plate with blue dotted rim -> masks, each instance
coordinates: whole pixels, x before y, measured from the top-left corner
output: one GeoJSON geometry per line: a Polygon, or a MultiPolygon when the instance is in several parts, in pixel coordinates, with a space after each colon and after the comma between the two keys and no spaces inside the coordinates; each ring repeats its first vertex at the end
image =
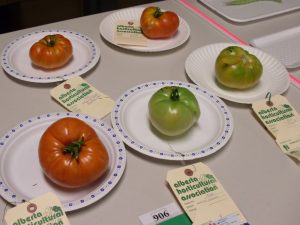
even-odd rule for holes
{"type": "Polygon", "coordinates": [[[89,37],[83,34],[77,32],[65,30],[42,30],[26,34],[19,37],[7,44],[4,48],[1,55],[1,65],[7,74],[18,79],[30,82],[41,83],[48,83],[66,80],[72,77],[82,75],[94,67],[100,59],[100,50],[96,43],[89,37]],[[29,56],[29,50],[33,44],[49,34],[61,34],[71,41],[73,49],[73,56],[67,64],[59,68],[48,70],[33,65],[29,56]]]}
{"type": "Polygon", "coordinates": [[[194,84],[177,81],[166,80],[164,81],[153,81],[148,83],[144,83],[131,88],[122,94],[116,102],[111,114],[111,119],[114,130],[124,142],[128,146],[137,151],[148,156],[160,159],[169,160],[191,160],[207,156],[219,150],[227,143],[231,136],[233,131],[233,119],[230,111],[223,101],[215,95],[205,90],[194,84]],[[190,90],[195,96],[200,106],[201,114],[197,123],[187,132],[182,135],[174,137],[168,137],[161,134],[153,128],[149,119],[148,110],[148,103],[151,97],[156,91],[165,86],[173,86],[184,87],[190,90]]]}
{"type": "Polygon", "coordinates": [[[115,133],[113,128],[109,126],[104,122],[87,115],[66,112],[55,112],[34,117],[20,123],[5,134],[0,140],[0,193],[2,197],[10,203],[15,205],[24,202],[48,192],[56,194],[64,206],[65,211],[71,211],[85,207],[99,200],[105,196],[116,186],[123,174],[126,164],[126,151],[123,143],[115,133]],[[67,189],[61,188],[54,184],[44,175],[38,159],[38,144],[41,136],[50,124],[64,117],[75,117],[87,123],[94,129],[106,148],[109,155],[109,166],[107,172],[98,180],[92,184],[80,189],[67,189]]]}

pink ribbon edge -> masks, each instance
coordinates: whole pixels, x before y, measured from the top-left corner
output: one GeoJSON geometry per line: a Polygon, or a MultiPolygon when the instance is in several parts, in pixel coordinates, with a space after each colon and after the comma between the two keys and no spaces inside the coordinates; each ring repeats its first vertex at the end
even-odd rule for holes
{"type": "MultiPolygon", "coordinates": [[[[249,45],[250,44],[246,42],[241,39],[237,36],[230,32],[229,30],[222,26],[214,20],[209,17],[205,14],[190,4],[188,3],[184,0],[177,0],[189,8],[204,19],[208,22],[213,25],[226,34],[241,44],[245,45],[249,45]]],[[[291,80],[299,85],[300,85],[300,80],[298,79],[290,73],[289,72],[289,76],[291,80]]]]}

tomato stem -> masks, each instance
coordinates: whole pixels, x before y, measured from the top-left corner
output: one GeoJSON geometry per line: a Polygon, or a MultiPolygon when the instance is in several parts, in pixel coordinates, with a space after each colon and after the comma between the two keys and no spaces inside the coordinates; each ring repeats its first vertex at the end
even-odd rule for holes
{"type": "Polygon", "coordinates": [[[56,35],[49,35],[49,39],[47,39],[47,46],[50,47],[54,47],[54,46],[56,42],[56,35]]]}
{"type": "Polygon", "coordinates": [[[163,13],[159,7],[156,7],[156,10],[153,15],[155,18],[159,18],[163,13]]]}
{"type": "Polygon", "coordinates": [[[78,159],[79,155],[82,145],[84,145],[84,138],[83,136],[80,140],[74,141],[68,145],[64,147],[64,153],[70,154],[72,158],[78,159]]]}
{"type": "Polygon", "coordinates": [[[170,96],[171,100],[176,101],[178,101],[180,97],[179,95],[179,91],[177,87],[173,87],[172,90],[171,95],[170,96]]]}

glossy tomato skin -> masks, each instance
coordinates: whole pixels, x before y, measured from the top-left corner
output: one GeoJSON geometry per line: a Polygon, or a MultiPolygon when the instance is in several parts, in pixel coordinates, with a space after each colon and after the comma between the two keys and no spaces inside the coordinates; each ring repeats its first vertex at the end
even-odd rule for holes
{"type": "Polygon", "coordinates": [[[198,120],[200,116],[200,108],[197,100],[193,93],[187,89],[182,87],[171,86],[167,86],[160,89],[152,95],[148,104],[149,113],[149,117],[152,125],[161,133],[167,136],[175,136],[180,135],[188,131],[198,120]]]}
{"type": "Polygon", "coordinates": [[[33,64],[37,66],[41,67],[45,69],[52,69],[61,67],[67,63],[71,59],[72,55],[73,49],[72,45],[69,39],[65,38],[62,34],[54,34],[52,35],[48,35],[32,45],[29,52],[29,55],[33,64]]]}
{"type": "Polygon", "coordinates": [[[143,34],[147,37],[151,39],[169,38],[170,37],[176,33],[179,26],[179,18],[175,12],[169,11],[161,12],[159,7],[148,7],[143,10],[140,20],[140,23],[143,34]]]}
{"type": "Polygon", "coordinates": [[[104,145],[98,137],[95,131],[88,125],[84,122],[76,118],[66,117],[55,122],[49,126],[42,136],[39,143],[39,160],[45,175],[53,182],[60,186],[70,188],[77,188],[85,186],[93,182],[102,176],[107,169],[109,161],[109,157],[104,145]],[[65,147],[75,141],[81,140],[83,138],[84,142],[76,159],[70,154],[64,151],[65,147]]]}
{"type": "Polygon", "coordinates": [[[263,71],[263,67],[259,59],[255,55],[251,54],[247,51],[240,47],[236,46],[229,46],[221,51],[216,60],[215,67],[216,75],[216,79],[223,85],[230,88],[239,89],[247,89],[255,86],[261,77],[263,71]]]}

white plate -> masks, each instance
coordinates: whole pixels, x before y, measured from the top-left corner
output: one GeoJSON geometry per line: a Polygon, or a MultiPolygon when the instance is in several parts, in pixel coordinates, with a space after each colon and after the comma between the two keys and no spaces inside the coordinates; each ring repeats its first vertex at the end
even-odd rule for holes
{"type": "Polygon", "coordinates": [[[300,25],[286,30],[253,39],[250,42],[252,45],[259,48],[273,56],[283,63],[287,68],[292,69],[300,67],[300,25]]]}
{"type": "Polygon", "coordinates": [[[300,1],[296,0],[282,0],[280,3],[268,0],[262,1],[253,2],[248,4],[240,5],[227,5],[226,3],[232,0],[196,0],[206,5],[210,8],[226,18],[234,22],[241,23],[250,22],[261,19],[264,19],[296,10],[300,8],[300,1]]]}
{"type": "Polygon", "coordinates": [[[190,33],[190,28],[186,21],[179,16],[180,22],[178,30],[176,34],[170,38],[166,39],[152,40],[154,39],[148,39],[148,46],[144,47],[145,46],[136,46],[122,45],[118,45],[114,43],[114,35],[113,31],[116,21],[123,20],[139,20],[140,17],[144,8],[135,7],[131,8],[120,10],[109,15],[104,19],[102,21],[100,25],[100,34],[109,42],[120,47],[125,48],[131,50],[142,52],[156,52],[168,50],[175,48],[181,45],[187,41],[189,37],[190,33]]]}
{"type": "Polygon", "coordinates": [[[113,129],[100,120],[84,115],[65,112],[59,113],[51,113],[31,118],[19,124],[4,135],[0,140],[0,193],[2,197],[12,204],[18,204],[48,192],[53,192],[59,197],[66,211],[70,211],[84,207],[93,203],[105,196],[115,187],[122,175],[126,164],[126,152],[123,142],[118,138],[113,129]],[[38,144],[41,136],[48,126],[57,120],[64,117],[75,117],[80,119],[92,126],[102,141],[108,151],[109,157],[109,168],[105,176],[93,184],[84,188],[77,190],[71,190],[58,187],[48,180],[44,175],[39,163],[38,156],[38,144]]]}
{"type": "Polygon", "coordinates": [[[127,91],[118,99],[114,108],[111,114],[111,118],[113,126],[116,132],[125,143],[132,148],[141,153],[156,158],[170,160],[190,160],[207,156],[221,149],[227,142],[231,136],[233,129],[233,119],[229,110],[222,100],[207,91],[203,90],[196,85],[178,81],[155,81],[147,83],[141,84],[132,88],[127,91]],[[148,102],[151,97],[156,91],[165,86],[178,86],[187,88],[192,91],[197,99],[200,106],[201,113],[199,121],[186,133],[180,136],[174,137],[168,137],[161,135],[152,127],[148,117],[148,102]]]}
{"type": "Polygon", "coordinates": [[[191,79],[195,83],[203,88],[215,93],[220,97],[238,103],[250,104],[257,100],[263,99],[269,91],[272,95],[281,94],[287,90],[290,84],[290,81],[288,72],[282,64],[278,60],[258,49],[249,46],[241,45],[234,43],[218,43],[216,44],[207,45],[197,49],[190,54],[186,60],[185,65],[185,69],[187,74],[191,79]],[[225,48],[232,45],[241,47],[258,57],[263,66],[263,73],[261,78],[257,85],[252,88],[245,90],[238,90],[221,87],[217,82],[215,78],[215,61],[220,52],[225,48]]]}
{"type": "Polygon", "coordinates": [[[21,36],[9,43],[2,52],[1,59],[1,64],[4,70],[10,75],[18,79],[38,83],[48,83],[62,81],[72,77],[82,75],[94,67],[99,60],[100,56],[100,49],[94,41],[87,36],[77,32],[62,30],[41,30],[43,31],[38,31],[21,36]],[[46,70],[37,67],[32,64],[29,55],[30,47],[36,42],[49,34],[53,34],[58,33],[63,35],[71,41],[73,48],[73,56],[70,61],[64,66],[58,69],[46,70]]]}

